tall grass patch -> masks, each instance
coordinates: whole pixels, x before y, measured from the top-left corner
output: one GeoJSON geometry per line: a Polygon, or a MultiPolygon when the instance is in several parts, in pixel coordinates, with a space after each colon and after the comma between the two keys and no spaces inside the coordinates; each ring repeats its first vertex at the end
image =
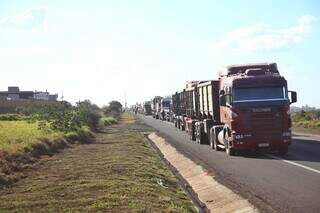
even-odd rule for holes
{"type": "Polygon", "coordinates": [[[59,132],[55,132],[49,129],[40,129],[37,122],[32,123],[25,121],[0,121],[0,150],[9,153],[14,153],[19,151],[23,151],[26,148],[31,148],[35,144],[43,142],[43,140],[53,141],[58,140],[63,138],[63,134],[59,132]]]}

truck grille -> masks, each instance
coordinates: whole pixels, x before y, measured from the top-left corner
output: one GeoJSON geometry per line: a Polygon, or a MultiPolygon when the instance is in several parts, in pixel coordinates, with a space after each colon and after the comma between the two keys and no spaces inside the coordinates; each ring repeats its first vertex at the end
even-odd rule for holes
{"type": "Polygon", "coordinates": [[[244,122],[246,127],[251,130],[252,135],[257,139],[268,139],[277,138],[281,137],[282,133],[283,125],[283,118],[281,113],[279,112],[272,111],[270,112],[254,112],[248,113],[244,122]]]}

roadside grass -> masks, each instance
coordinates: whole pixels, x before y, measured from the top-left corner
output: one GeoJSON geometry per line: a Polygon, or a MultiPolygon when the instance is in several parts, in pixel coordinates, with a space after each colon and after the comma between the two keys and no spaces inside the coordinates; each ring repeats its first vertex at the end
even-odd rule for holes
{"type": "Polygon", "coordinates": [[[27,178],[20,182],[14,187],[0,190],[0,208],[5,212],[197,212],[192,203],[178,183],[176,178],[140,131],[135,130],[133,116],[129,114],[123,114],[118,124],[107,128],[105,133],[95,134],[96,142],[73,147],[45,162],[40,169],[34,172],[27,178]]]}
{"type": "Polygon", "coordinates": [[[308,129],[316,129],[320,130],[320,120],[300,120],[298,121],[294,121],[293,124],[295,127],[302,127],[308,129]]]}
{"type": "Polygon", "coordinates": [[[63,133],[56,132],[49,130],[43,130],[39,129],[37,123],[30,123],[26,121],[0,121],[0,151],[7,152],[5,153],[11,154],[16,153],[20,151],[24,151],[26,149],[31,149],[34,144],[40,143],[44,141],[53,141],[58,140],[63,138],[63,133]]]}
{"type": "Polygon", "coordinates": [[[70,143],[80,142],[81,143],[88,143],[92,141],[94,137],[89,127],[83,126],[76,131],[67,133],[65,134],[61,132],[51,130],[50,128],[40,129],[38,122],[18,121],[0,121],[0,187],[9,185],[24,177],[24,169],[34,166],[40,156],[46,155],[50,156],[69,145],[66,141],[70,143]]]}

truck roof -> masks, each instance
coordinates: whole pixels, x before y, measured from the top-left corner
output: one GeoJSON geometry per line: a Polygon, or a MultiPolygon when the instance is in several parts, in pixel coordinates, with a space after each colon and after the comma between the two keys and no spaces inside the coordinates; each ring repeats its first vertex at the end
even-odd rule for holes
{"type": "Polygon", "coordinates": [[[278,68],[276,63],[250,63],[248,64],[244,64],[232,65],[226,66],[221,68],[219,72],[219,77],[229,76],[242,74],[246,72],[246,70],[251,69],[262,69],[266,71],[267,72],[278,74],[279,74],[278,68]]]}
{"type": "Polygon", "coordinates": [[[222,86],[243,87],[249,87],[270,86],[278,86],[282,85],[286,87],[287,83],[284,77],[278,74],[271,73],[267,73],[263,75],[252,75],[254,76],[246,75],[234,75],[230,77],[223,78],[223,84],[220,85],[222,86]]]}

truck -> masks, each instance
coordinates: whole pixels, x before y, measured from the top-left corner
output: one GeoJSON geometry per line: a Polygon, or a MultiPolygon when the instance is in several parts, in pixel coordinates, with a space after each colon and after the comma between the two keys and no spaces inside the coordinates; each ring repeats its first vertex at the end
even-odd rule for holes
{"type": "Polygon", "coordinates": [[[234,155],[237,151],[244,150],[250,150],[265,149],[278,150],[280,154],[286,154],[291,143],[291,129],[290,104],[297,101],[297,93],[293,91],[288,91],[287,81],[280,74],[276,63],[260,63],[258,64],[253,64],[233,65],[222,68],[219,72],[219,79],[215,81],[209,81],[201,83],[197,85],[198,100],[198,114],[194,123],[195,135],[196,141],[201,144],[208,143],[213,149],[218,150],[225,149],[228,155],[234,155]]]}
{"type": "Polygon", "coordinates": [[[157,119],[159,119],[161,115],[161,100],[164,99],[160,96],[156,96],[152,99],[151,103],[151,106],[152,116],[157,119]]]}
{"type": "Polygon", "coordinates": [[[160,118],[161,120],[170,121],[171,115],[172,101],[172,97],[168,96],[161,99],[161,107],[160,112],[161,110],[160,118]]]}
{"type": "Polygon", "coordinates": [[[277,150],[282,154],[286,154],[291,143],[291,129],[290,104],[297,101],[297,93],[293,91],[288,91],[287,81],[280,74],[276,63],[258,63],[254,64],[232,65],[221,68],[218,80],[198,81],[189,82],[183,91],[172,96],[173,102],[173,110],[175,117],[175,126],[187,132],[190,136],[191,140],[195,140],[198,144],[209,144],[212,149],[219,150],[225,149],[228,155],[233,155],[239,151],[244,150],[253,150],[262,149],[277,150]]]}
{"type": "Polygon", "coordinates": [[[152,115],[151,105],[151,101],[147,101],[143,103],[143,114],[146,115],[152,115]]]}

